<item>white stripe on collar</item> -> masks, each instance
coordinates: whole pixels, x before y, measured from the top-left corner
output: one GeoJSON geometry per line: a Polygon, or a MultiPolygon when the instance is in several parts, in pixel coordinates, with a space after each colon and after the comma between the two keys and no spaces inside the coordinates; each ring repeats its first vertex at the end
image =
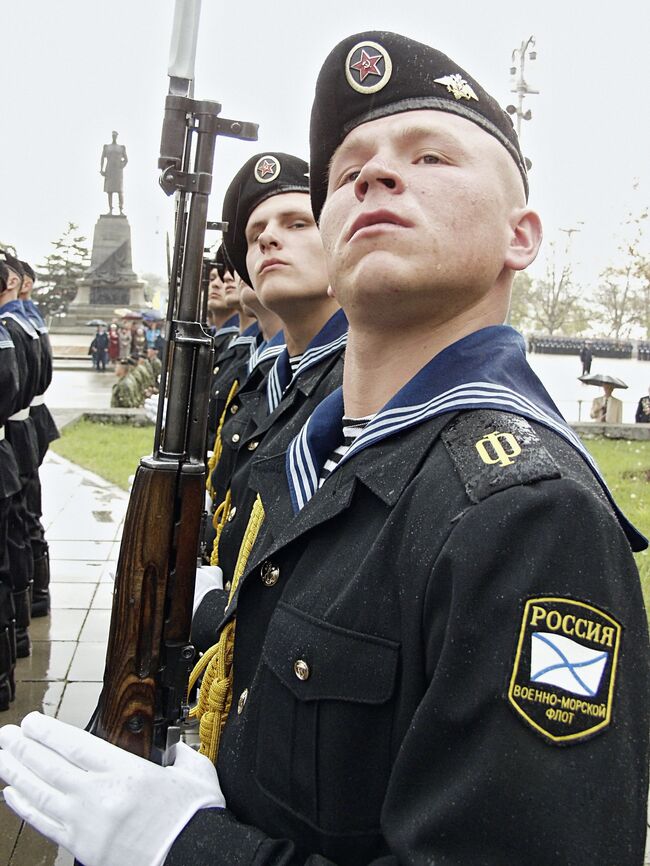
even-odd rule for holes
{"type": "Polygon", "coordinates": [[[309,349],[304,353],[296,370],[283,390],[280,380],[277,360],[269,374],[267,388],[267,398],[270,415],[277,407],[285,394],[289,391],[297,379],[307,370],[314,366],[327,357],[337,352],[347,344],[347,331],[329,343],[309,349]]]}
{"type": "Polygon", "coordinates": [[[38,335],[31,322],[23,318],[12,312],[4,312],[0,314],[0,318],[10,318],[18,323],[27,334],[33,339],[39,340],[38,335]]]}

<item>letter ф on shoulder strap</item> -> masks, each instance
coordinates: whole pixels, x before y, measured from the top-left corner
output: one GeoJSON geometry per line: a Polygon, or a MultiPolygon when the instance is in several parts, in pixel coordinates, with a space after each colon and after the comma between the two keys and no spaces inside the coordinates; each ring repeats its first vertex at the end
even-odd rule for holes
{"type": "Polygon", "coordinates": [[[137,470],[129,503],[118,562],[103,688],[93,727],[95,734],[133,753],[162,764],[172,763],[179,734],[178,722],[189,712],[184,699],[195,650],[189,643],[196,563],[205,483],[205,444],[209,385],[212,366],[212,341],[199,322],[202,259],[216,135],[257,140],[257,125],[219,118],[220,104],[193,99],[193,71],[201,0],[177,0],[170,54],[170,85],[166,102],[159,163],[163,191],[177,196],[175,239],[166,326],[166,341],[153,455],[142,459],[137,470]]]}

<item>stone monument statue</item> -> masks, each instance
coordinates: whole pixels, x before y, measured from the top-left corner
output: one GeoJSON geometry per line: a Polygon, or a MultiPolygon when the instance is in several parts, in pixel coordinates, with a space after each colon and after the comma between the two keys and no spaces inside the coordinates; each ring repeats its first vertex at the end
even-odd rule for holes
{"type": "Polygon", "coordinates": [[[108,193],[109,214],[113,214],[113,194],[118,193],[119,212],[123,215],[123,170],[128,162],[125,146],[117,143],[118,131],[112,131],[112,142],[103,146],[100,164],[100,172],[104,179],[104,192],[108,193]]]}
{"type": "Polygon", "coordinates": [[[126,307],[139,308],[145,306],[144,283],[139,280],[132,267],[131,229],[123,208],[123,170],[128,161],[125,147],[117,143],[118,132],[112,131],[112,143],[103,146],[100,170],[105,179],[104,190],[108,195],[109,213],[100,215],[95,226],[90,264],[83,277],[78,280],[77,293],[68,310],[67,324],[74,325],[93,318],[112,318],[114,307],[126,307]],[[118,193],[119,215],[113,214],[113,196],[118,193]]]}

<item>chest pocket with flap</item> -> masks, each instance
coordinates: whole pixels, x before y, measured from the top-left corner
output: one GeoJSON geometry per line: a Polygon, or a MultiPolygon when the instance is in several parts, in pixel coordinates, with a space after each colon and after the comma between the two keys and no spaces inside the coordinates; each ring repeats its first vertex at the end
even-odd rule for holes
{"type": "Polygon", "coordinates": [[[369,832],[379,827],[379,816],[391,767],[390,744],[399,650],[397,642],[344,628],[314,618],[281,602],[271,619],[264,646],[255,773],[259,784],[274,798],[311,825],[329,833],[369,832]]]}

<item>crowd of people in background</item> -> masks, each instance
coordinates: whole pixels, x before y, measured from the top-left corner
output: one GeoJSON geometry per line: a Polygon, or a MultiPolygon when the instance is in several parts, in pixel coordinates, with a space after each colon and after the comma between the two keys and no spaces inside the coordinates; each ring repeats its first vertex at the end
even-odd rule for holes
{"type": "Polygon", "coordinates": [[[113,369],[117,380],[112,388],[111,407],[118,408],[131,408],[142,407],[147,398],[158,392],[159,379],[164,345],[164,341],[158,321],[136,322],[124,320],[107,325],[98,322],[96,332],[90,344],[88,352],[92,359],[94,369],[102,373],[109,367],[113,369]]]}
{"type": "Polygon", "coordinates": [[[49,579],[49,551],[42,522],[39,470],[51,441],[59,436],[54,420],[43,399],[52,377],[52,355],[46,324],[30,296],[37,276],[30,265],[5,251],[0,251],[0,710],[7,710],[15,695],[15,667],[18,660],[31,654],[29,628],[32,617],[47,616],[50,610],[49,579]]]}

